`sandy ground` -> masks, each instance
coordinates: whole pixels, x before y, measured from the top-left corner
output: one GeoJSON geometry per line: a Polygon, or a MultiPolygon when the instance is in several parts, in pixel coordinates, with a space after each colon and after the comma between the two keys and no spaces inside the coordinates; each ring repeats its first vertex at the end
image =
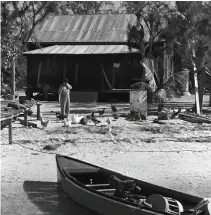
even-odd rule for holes
{"type": "MultiPolygon", "coordinates": [[[[114,170],[133,177],[157,184],[166,187],[179,190],[191,194],[204,197],[211,197],[211,125],[207,124],[194,124],[177,119],[168,121],[165,125],[154,124],[153,121],[157,116],[148,116],[147,120],[142,122],[133,122],[128,120],[127,116],[111,122],[112,136],[108,134],[105,128],[106,120],[111,114],[109,104],[72,104],[71,113],[77,113],[80,115],[88,114],[103,107],[107,107],[104,117],[97,117],[103,122],[97,126],[90,124],[86,126],[78,125],[73,125],[70,127],[65,127],[63,122],[56,123],[56,115],[50,111],[59,111],[60,109],[57,102],[42,102],[41,111],[45,120],[50,119],[50,124],[45,130],[41,129],[40,121],[36,121],[36,107],[33,107],[34,115],[28,120],[37,124],[39,128],[25,128],[17,122],[13,123],[13,140],[22,145],[17,144],[9,145],[7,139],[1,137],[1,178],[2,200],[2,214],[90,214],[90,212],[70,205],[66,198],[58,194],[55,188],[57,179],[56,174],[55,154],[58,153],[67,155],[87,161],[100,166],[114,170]],[[43,148],[48,145],[58,146],[56,150],[44,150],[43,148]],[[64,209],[68,204],[68,210],[64,209]],[[53,191],[48,193],[48,189],[53,191]]],[[[117,106],[125,116],[127,115],[129,108],[129,104],[118,104],[117,106]]],[[[6,128],[1,131],[1,136],[8,137],[8,130],[6,128]]]]}

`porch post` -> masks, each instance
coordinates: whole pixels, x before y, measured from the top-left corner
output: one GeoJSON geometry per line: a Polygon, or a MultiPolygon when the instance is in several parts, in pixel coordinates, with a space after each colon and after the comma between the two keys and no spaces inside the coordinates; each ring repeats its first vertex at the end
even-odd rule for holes
{"type": "Polygon", "coordinates": [[[63,82],[66,77],[66,62],[64,66],[63,77],[63,82]]]}
{"type": "Polygon", "coordinates": [[[67,64],[66,61],[66,57],[65,55],[64,61],[65,61],[63,75],[63,82],[66,77],[66,68],[67,64]]]}
{"type": "Polygon", "coordinates": [[[78,82],[78,72],[79,60],[76,65],[75,74],[75,83],[77,86],[78,82]]]}
{"type": "Polygon", "coordinates": [[[26,109],[24,111],[24,124],[27,128],[28,126],[28,120],[27,119],[28,113],[26,109]]]}
{"type": "Polygon", "coordinates": [[[112,81],[112,86],[115,87],[115,68],[113,63],[112,68],[113,68],[112,81]]]}
{"type": "Polygon", "coordinates": [[[41,61],[40,61],[38,74],[37,83],[37,87],[39,84],[40,79],[41,67],[41,61]]]}
{"type": "Polygon", "coordinates": [[[101,90],[103,90],[104,83],[104,79],[103,72],[102,64],[100,64],[100,66],[101,70],[100,68],[101,74],[101,90]]]}

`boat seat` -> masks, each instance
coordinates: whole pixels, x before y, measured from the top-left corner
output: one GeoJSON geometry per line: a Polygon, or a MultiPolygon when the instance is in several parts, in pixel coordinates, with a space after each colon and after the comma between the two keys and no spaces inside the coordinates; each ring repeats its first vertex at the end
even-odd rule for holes
{"type": "Polygon", "coordinates": [[[99,189],[96,191],[102,192],[111,191],[115,191],[116,189],[111,188],[109,189],[99,189]]]}
{"type": "Polygon", "coordinates": [[[109,189],[98,189],[95,191],[101,192],[108,195],[114,195],[114,194],[116,190],[116,189],[111,188],[109,189]]]}
{"type": "Polygon", "coordinates": [[[105,186],[105,188],[110,186],[110,184],[87,184],[84,186],[92,188],[102,188],[100,187],[104,188],[105,186]]]}

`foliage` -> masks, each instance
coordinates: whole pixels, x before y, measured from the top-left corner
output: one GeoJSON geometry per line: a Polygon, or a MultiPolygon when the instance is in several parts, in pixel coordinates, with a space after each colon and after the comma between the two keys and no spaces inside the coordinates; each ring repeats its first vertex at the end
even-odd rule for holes
{"type": "Polygon", "coordinates": [[[113,11],[114,9],[114,3],[110,1],[64,1],[62,2],[57,2],[58,10],[59,14],[65,15],[74,14],[88,14],[105,13],[109,13],[113,11]]]}
{"type": "Polygon", "coordinates": [[[136,46],[137,49],[137,44],[140,51],[140,55],[141,53],[143,58],[143,56],[152,57],[153,55],[153,44],[158,41],[159,38],[166,24],[165,20],[165,16],[166,16],[170,13],[170,9],[168,5],[164,2],[124,2],[123,4],[129,5],[130,7],[134,4],[135,4],[134,8],[128,10],[136,14],[137,18],[136,24],[134,25],[129,25],[128,28],[128,36],[129,48],[133,47],[131,46],[136,46]],[[148,44],[145,44],[146,40],[148,40],[148,44]]]}
{"type": "Polygon", "coordinates": [[[164,51],[164,46],[155,46],[156,42],[158,42],[158,39],[162,33],[165,26],[164,14],[166,14],[168,6],[164,3],[160,2],[155,2],[151,3],[145,2],[137,2],[136,5],[139,5],[139,11],[136,6],[133,8],[137,11],[136,15],[137,19],[135,25],[128,25],[128,46],[130,50],[133,48],[138,49],[140,54],[140,61],[145,71],[145,83],[139,82],[132,85],[132,88],[137,88],[138,86],[143,87],[143,85],[149,90],[155,93],[155,95],[162,95],[167,97],[171,97],[172,93],[168,93],[156,94],[161,88],[167,90],[168,88],[164,86],[163,80],[162,82],[163,77],[160,77],[159,71],[155,71],[155,54],[156,52],[160,53],[164,51]]]}
{"type": "MultiPolygon", "coordinates": [[[[210,2],[176,2],[176,4],[170,7],[168,4],[159,2],[153,2],[152,4],[145,2],[136,2],[134,7],[133,2],[126,2],[129,7],[128,11],[137,11],[137,20],[136,24],[132,26],[128,26],[128,36],[129,48],[137,48],[140,52],[142,63],[145,58],[152,62],[154,61],[153,49],[153,45],[157,40],[161,41],[165,40],[166,45],[165,50],[170,53],[173,49],[181,58],[181,63],[179,71],[183,68],[187,68],[193,71],[194,62],[199,70],[206,64],[207,54],[210,50],[211,37],[211,6],[210,2]],[[145,40],[148,33],[148,44],[145,40]]],[[[162,83],[155,79],[156,80],[157,88],[155,95],[162,102],[165,96],[167,98],[179,93],[177,88],[178,84],[172,84],[175,82],[184,82],[186,76],[185,72],[181,73],[177,73],[169,79],[166,83],[162,83]]],[[[146,74],[151,73],[146,79],[148,82],[153,79],[154,75],[158,77],[159,73],[156,73],[153,67],[148,66],[147,69],[145,67],[146,74]]]]}
{"type": "MultiPolygon", "coordinates": [[[[173,47],[178,56],[180,56],[181,62],[180,68],[187,68],[191,71],[192,83],[193,81],[194,74],[199,76],[200,71],[210,65],[209,64],[210,59],[208,54],[211,50],[211,2],[176,2],[176,7],[171,17],[167,19],[168,25],[166,29],[165,29],[161,38],[165,39],[169,45],[170,50],[173,47]]],[[[200,107],[200,110],[202,106],[201,102],[198,106],[197,93],[198,95],[198,81],[197,76],[194,80],[195,91],[195,95],[196,101],[195,107],[200,107]]],[[[196,112],[200,114],[199,108],[195,108],[196,112]]],[[[203,96],[202,94],[198,96],[203,96]]],[[[200,99],[199,102],[203,100],[200,99]]]]}
{"type": "Polygon", "coordinates": [[[176,7],[173,13],[172,12],[172,17],[166,17],[168,24],[160,38],[165,39],[170,49],[174,48],[178,55],[181,56],[182,62],[181,67],[185,67],[193,71],[193,60],[195,60],[196,66],[198,70],[205,66],[208,52],[211,50],[211,4],[204,2],[176,2],[176,7]]]}
{"type": "Polygon", "coordinates": [[[2,62],[1,67],[2,73],[2,82],[10,83],[10,74],[12,69],[12,65],[14,60],[16,61],[16,83],[21,87],[26,81],[26,66],[24,58],[21,53],[26,50],[29,39],[32,35],[34,29],[36,25],[42,21],[47,15],[55,11],[54,3],[48,2],[19,2],[15,1],[11,2],[1,1],[1,31],[2,29],[1,36],[2,36],[1,43],[1,58],[2,62]]]}
{"type": "Polygon", "coordinates": [[[11,89],[10,86],[6,85],[7,84],[2,84],[1,87],[1,95],[6,95],[11,93],[11,89]]]}
{"type": "Polygon", "coordinates": [[[175,97],[176,96],[181,95],[181,90],[186,83],[187,77],[188,79],[189,71],[187,70],[182,70],[170,76],[170,78],[165,82],[163,86],[158,89],[155,93],[155,101],[159,103],[161,103],[165,101],[166,99],[175,97]]]}
{"type": "Polygon", "coordinates": [[[16,39],[14,35],[11,33],[9,32],[5,34],[1,41],[1,52],[2,68],[5,70],[9,69],[11,66],[11,62],[13,62],[13,60],[17,55],[19,51],[19,48],[17,42],[16,44],[16,39]]]}

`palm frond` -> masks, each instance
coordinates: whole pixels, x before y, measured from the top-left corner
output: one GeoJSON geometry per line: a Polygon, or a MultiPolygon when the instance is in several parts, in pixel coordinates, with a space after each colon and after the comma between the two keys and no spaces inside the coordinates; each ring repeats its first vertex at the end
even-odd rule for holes
{"type": "Polygon", "coordinates": [[[183,87],[187,82],[188,77],[189,73],[189,71],[188,70],[185,70],[178,72],[172,75],[164,84],[163,88],[157,90],[154,97],[156,102],[158,102],[160,103],[172,98],[176,96],[180,96],[182,92],[183,87]]]}
{"type": "Polygon", "coordinates": [[[155,92],[155,91],[157,87],[154,76],[155,71],[156,72],[154,67],[154,63],[153,59],[145,58],[144,58],[142,62],[141,60],[141,63],[144,69],[145,73],[145,82],[150,86],[148,87],[152,90],[149,91],[155,92]]]}

